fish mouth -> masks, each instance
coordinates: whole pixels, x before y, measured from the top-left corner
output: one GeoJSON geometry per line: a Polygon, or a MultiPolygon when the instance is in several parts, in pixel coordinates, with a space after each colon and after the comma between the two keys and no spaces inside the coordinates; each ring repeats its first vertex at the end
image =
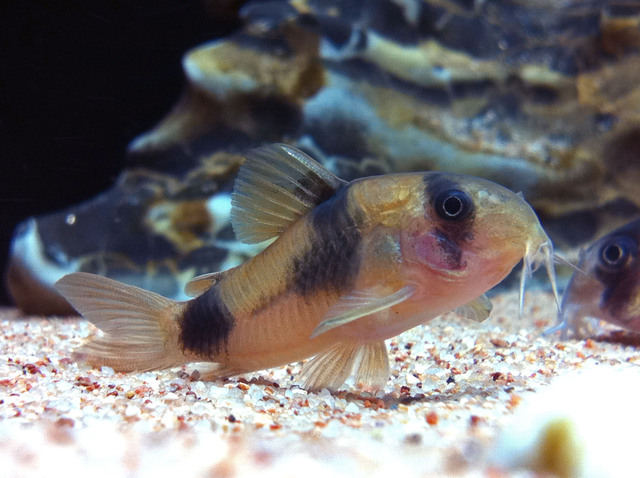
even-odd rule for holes
{"type": "Polygon", "coordinates": [[[598,300],[585,301],[575,301],[571,293],[565,292],[559,313],[557,323],[544,331],[543,335],[547,336],[560,331],[560,339],[565,340],[571,338],[581,338],[596,335],[603,330],[600,324],[601,319],[602,320],[621,325],[606,316],[600,308],[598,300]]]}
{"type": "Polygon", "coordinates": [[[608,320],[600,305],[600,300],[603,290],[601,284],[590,274],[583,269],[584,261],[584,251],[581,251],[579,265],[572,264],[564,260],[560,260],[573,268],[574,272],[564,291],[556,324],[542,332],[546,336],[561,331],[560,340],[566,340],[571,337],[581,338],[596,334],[599,330],[597,323],[601,320],[608,320]]]}

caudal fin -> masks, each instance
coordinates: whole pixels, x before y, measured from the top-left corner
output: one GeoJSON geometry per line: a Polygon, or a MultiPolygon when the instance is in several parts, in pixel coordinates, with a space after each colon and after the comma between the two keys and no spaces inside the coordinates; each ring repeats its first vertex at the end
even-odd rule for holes
{"type": "Polygon", "coordinates": [[[180,351],[176,344],[178,325],[175,319],[179,314],[183,305],[155,293],[100,276],[87,273],[78,272],[65,276],[55,284],[56,288],[82,316],[91,322],[103,332],[74,351],[75,358],[85,360],[95,366],[107,365],[119,371],[146,371],[171,367],[182,363],[180,351]]]}

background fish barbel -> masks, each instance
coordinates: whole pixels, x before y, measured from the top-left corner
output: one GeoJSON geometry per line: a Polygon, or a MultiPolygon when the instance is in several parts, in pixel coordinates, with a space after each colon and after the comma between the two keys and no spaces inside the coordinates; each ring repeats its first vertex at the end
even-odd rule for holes
{"type": "Polygon", "coordinates": [[[195,362],[210,362],[210,366],[200,374],[208,380],[277,366],[314,356],[303,368],[304,387],[337,389],[353,373],[366,388],[379,389],[387,382],[389,367],[384,341],[453,309],[481,321],[489,315],[491,305],[483,294],[502,280],[520,260],[524,259],[522,292],[530,265],[543,260],[554,289],[553,249],[533,210],[521,196],[491,181],[464,175],[435,172],[379,175],[346,183],[301,151],[281,143],[252,150],[238,173],[233,193],[231,219],[236,237],[247,243],[273,241],[265,250],[238,267],[197,277],[186,288],[198,297],[181,303],[101,276],[84,273],[69,274],[56,283],[59,291],[83,315],[105,333],[82,346],[75,355],[95,365],[107,365],[121,371],[153,370],[195,362]]]}

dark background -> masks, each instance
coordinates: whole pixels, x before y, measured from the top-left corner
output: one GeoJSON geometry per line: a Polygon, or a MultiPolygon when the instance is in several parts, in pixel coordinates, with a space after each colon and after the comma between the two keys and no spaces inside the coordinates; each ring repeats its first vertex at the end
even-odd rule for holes
{"type": "MultiPolygon", "coordinates": [[[[190,1],[184,0],[128,1],[64,1],[52,2],[19,0],[0,6],[0,184],[0,271],[4,274],[11,235],[15,226],[27,217],[51,212],[92,197],[112,184],[125,164],[125,148],[134,137],[154,126],[170,109],[179,96],[184,84],[180,61],[183,53],[191,47],[231,32],[239,26],[235,13],[240,2],[231,0],[190,1]]],[[[0,304],[10,303],[3,280],[0,289],[0,304]]]]}

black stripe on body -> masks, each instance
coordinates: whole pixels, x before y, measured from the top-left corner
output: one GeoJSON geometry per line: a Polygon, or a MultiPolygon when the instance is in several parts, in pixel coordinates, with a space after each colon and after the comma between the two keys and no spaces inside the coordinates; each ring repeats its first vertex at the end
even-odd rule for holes
{"type": "Polygon", "coordinates": [[[304,296],[311,294],[319,290],[330,289],[341,291],[348,289],[356,279],[360,264],[358,250],[361,240],[361,236],[358,226],[358,221],[349,214],[348,207],[348,186],[338,190],[334,196],[317,207],[313,210],[309,219],[313,227],[312,232],[313,236],[311,248],[302,255],[294,259],[293,266],[293,281],[292,286],[297,293],[304,296]]]}
{"type": "Polygon", "coordinates": [[[196,353],[203,356],[210,357],[220,353],[222,346],[227,344],[229,335],[235,324],[235,319],[222,300],[220,296],[218,287],[213,287],[206,292],[188,303],[181,321],[180,342],[184,350],[196,353]]]}
{"type": "Polygon", "coordinates": [[[425,211],[430,209],[434,212],[430,215],[437,221],[435,232],[440,248],[451,270],[463,269],[466,265],[463,259],[462,246],[473,239],[473,227],[475,207],[471,199],[469,204],[470,210],[460,220],[447,220],[440,218],[435,209],[435,202],[441,195],[450,191],[465,191],[460,185],[445,174],[435,173],[428,173],[424,176],[425,192],[425,211]]]}

